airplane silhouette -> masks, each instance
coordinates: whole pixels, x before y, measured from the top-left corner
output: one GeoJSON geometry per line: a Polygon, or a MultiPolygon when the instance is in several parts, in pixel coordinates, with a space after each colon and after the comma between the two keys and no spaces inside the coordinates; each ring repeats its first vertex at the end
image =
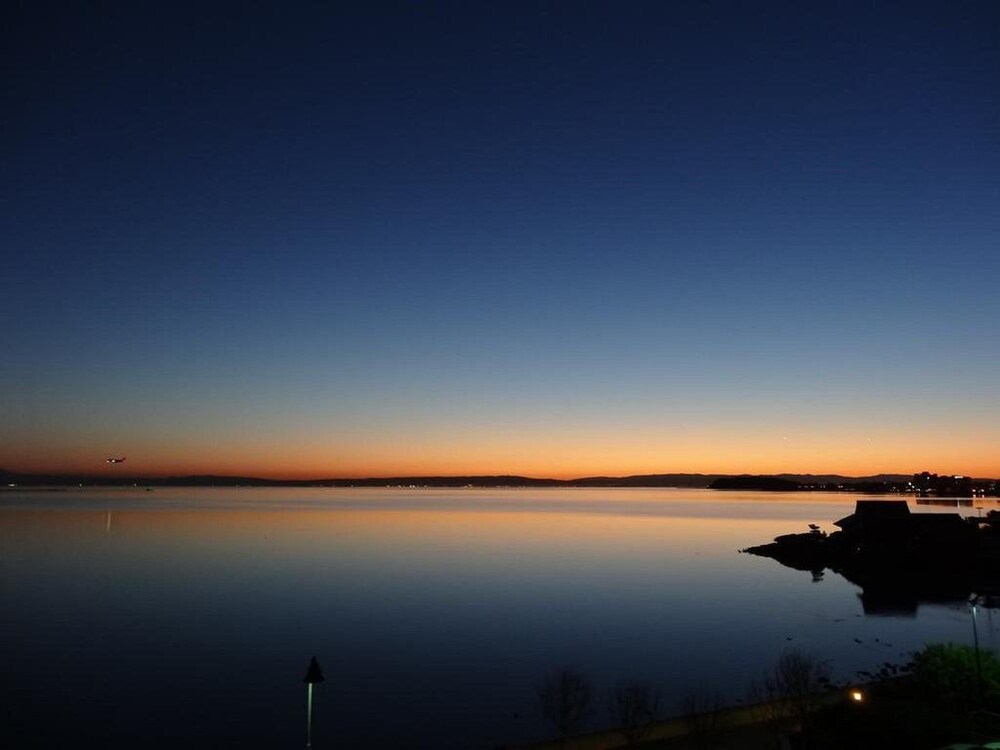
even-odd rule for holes
{"type": "Polygon", "coordinates": [[[125,461],[127,457],[110,457],[106,459],[106,463],[114,464],[121,463],[125,461]]]}

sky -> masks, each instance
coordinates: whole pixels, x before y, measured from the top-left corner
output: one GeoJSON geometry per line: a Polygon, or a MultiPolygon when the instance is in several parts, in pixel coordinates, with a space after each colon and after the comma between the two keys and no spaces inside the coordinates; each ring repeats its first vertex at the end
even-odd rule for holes
{"type": "Polygon", "coordinates": [[[19,3],[5,25],[0,246],[0,467],[12,471],[244,474],[280,478],[509,473],[554,477],[679,472],[950,473],[1000,477],[1000,4],[959,2],[797,2],[19,3]]]}

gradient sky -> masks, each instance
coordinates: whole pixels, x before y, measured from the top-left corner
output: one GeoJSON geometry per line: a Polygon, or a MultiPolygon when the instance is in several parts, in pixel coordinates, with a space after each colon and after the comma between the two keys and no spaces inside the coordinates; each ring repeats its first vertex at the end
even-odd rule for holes
{"type": "Polygon", "coordinates": [[[512,473],[546,476],[672,472],[937,472],[1000,476],[1000,4],[984,2],[276,3],[20,3],[4,32],[0,341],[0,468],[105,472],[104,457],[126,454],[129,473],[242,473],[280,478],[407,474],[512,473]]]}

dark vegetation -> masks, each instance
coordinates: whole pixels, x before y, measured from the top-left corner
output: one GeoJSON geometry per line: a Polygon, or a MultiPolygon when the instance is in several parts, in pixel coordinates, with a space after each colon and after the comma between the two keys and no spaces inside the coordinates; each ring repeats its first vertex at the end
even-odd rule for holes
{"type": "Polygon", "coordinates": [[[538,687],[537,692],[544,718],[558,733],[561,747],[568,737],[581,731],[593,712],[593,701],[594,691],[590,681],[583,673],[571,667],[564,667],[554,671],[546,677],[538,687]]]}
{"type": "Polygon", "coordinates": [[[719,693],[702,689],[689,689],[680,702],[683,721],[694,750],[712,750],[717,747],[727,727],[724,701],[719,693]]]}
{"type": "MultiPolygon", "coordinates": [[[[964,518],[952,513],[912,514],[905,500],[858,500],[855,513],[835,522],[839,530],[828,535],[812,523],[808,532],[778,537],[774,543],[743,551],[771,557],[788,566],[809,572],[819,581],[827,567],[863,587],[861,600],[867,614],[912,609],[922,600],[967,602],[976,645],[928,644],[906,664],[884,663],[873,672],[859,672],[851,683],[835,683],[824,661],[795,650],[782,653],[771,670],[750,685],[744,706],[725,708],[717,695],[691,690],[679,706],[680,716],[665,723],[658,720],[660,701],[655,685],[628,682],[609,693],[608,712],[614,731],[601,735],[600,747],[640,747],[667,750],[699,750],[760,749],[823,750],[898,747],[932,750],[962,742],[975,746],[1000,740],[1000,662],[992,652],[979,649],[977,608],[1000,606],[1000,512],[992,511],[984,518],[964,518]],[[622,744],[606,738],[617,733],[622,744]]],[[[560,734],[560,747],[575,747],[570,735],[578,735],[592,715],[591,696],[596,692],[579,670],[565,669],[552,675],[539,692],[544,713],[560,734]]]]}
{"type": "Polygon", "coordinates": [[[609,696],[609,711],[628,747],[638,746],[646,737],[660,715],[660,691],[651,684],[637,681],[620,685],[613,689],[609,696]]]}
{"type": "MultiPolygon", "coordinates": [[[[793,750],[821,750],[907,747],[917,750],[934,750],[953,743],[983,744],[1000,738],[1000,662],[993,653],[962,645],[937,643],[924,646],[906,665],[884,664],[876,674],[861,671],[858,682],[833,683],[824,662],[808,654],[792,650],[781,654],[771,670],[749,686],[747,708],[725,708],[717,694],[691,690],[680,704],[680,721],[686,732],[656,739],[659,692],[647,683],[628,683],[610,692],[607,711],[615,729],[600,746],[704,750],[768,750],[787,747],[793,750]],[[607,740],[616,733],[621,743],[607,740]]],[[[543,713],[560,735],[554,746],[571,749],[593,713],[592,700],[595,690],[583,672],[565,667],[550,674],[537,690],[543,713]]]]}
{"type": "Polygon", "coordinates": [[[765,731],[772,735],[776,745],[780,745],[782,734],[787,733],[789,725],[795,727],[800,735],[807,736],[812,733],[814,720],[827,692],[831,686],[829,671],[825,663],[799,651],[791,650],[781,654],[771,672],[760,681],[751,684],[749,697],[760,724],[765,731]]]}
{"type": "Polygon", "coordinates": [[[846,747],[867,748],[884,747],[939,748],[952,743],[963,742],[975,745],[1000,739],[1000,728],[996,713],[1000,708],[1000,663],[992,652],[954,644],[931,644],[914,654],[912,662],[903,666],[888,665],[882,669],[881,679],[866,685],[864,702],[836,701],[817,712],[809,744],[800,746],[823,750],[846,747]]]}

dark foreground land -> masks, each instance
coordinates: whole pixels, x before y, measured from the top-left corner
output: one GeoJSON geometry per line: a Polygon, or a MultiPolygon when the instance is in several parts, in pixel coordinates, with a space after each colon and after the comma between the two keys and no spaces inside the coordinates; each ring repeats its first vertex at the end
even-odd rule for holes
{"type": "MultiPolygon", "coordinates": [[[[775,669],[762,683],[765,701],[584,735],[531,746],[532,750],[605,750],[635,746],[651,750],[725,750],[911,748],[923,750],[1000,747],[1000,663],[992,652],[980,648],[977,635],[974,647],[945,644],[929,644],[907,664],[884,664],[876,674],[859,673],[857,685],[831,685],[819,661],[795,652],[783,655],[775,669]]],[[[774,542],[743,550],[820,577],[828,569],[863,587],[862,602],[867,613],[874,614],[915,610],[921,601],[968,602],[975,628],[977,607],[1000,607],[1000,513],[993,511],[984,518],[966,518],[949,513],[913,514],[904,500],[861,500],[853,514],[835,522],[839,530],[828,535],[812,524],[810,532],[780,536],[774,542]]]]}
{"type": "Polygon", "coordinates": [[[971,647],[934,644],[917,653],[913,663],[891,669],[892,675],[852,685],[823,685],[816,681],[817,672],[785,683],[773,700],[645,723],[642,727],[627,726],[522,746],[516,750],[612,750],[634,746],[650,750],[827,750],[883,748],[911,748],[915,750],[942,750],[952,748],[1000,747],[1000,664],[990,652],[979,652],[971,647]]]}
{"type": "Polygon", "coordinates": [[[658,722],[651,727],[647,736],[637,744],[630,744],[620,730],[611,730],[519,747],[513,750],[616,750],[633,747],[649,750],[773,750],[780,748],[823,750],[906,748],[914,750],[943,750],[958,745],[969,750],[1000,741],[1000,716],[986,711],[963,713],[942,712],[909,697],[897,686],[870,686],[864,697],[868,704],[855,704],[848,699],[827,699],[827,705],[817,712],[803,734],[801,721],[790,719],[776,723],[760,714],[761,707],[725,709],[710,717],[684,717],[658,722]],[[699,719],[707,723],[714,720],[714,727],[694,728],[691,721],[699,719]]]}

